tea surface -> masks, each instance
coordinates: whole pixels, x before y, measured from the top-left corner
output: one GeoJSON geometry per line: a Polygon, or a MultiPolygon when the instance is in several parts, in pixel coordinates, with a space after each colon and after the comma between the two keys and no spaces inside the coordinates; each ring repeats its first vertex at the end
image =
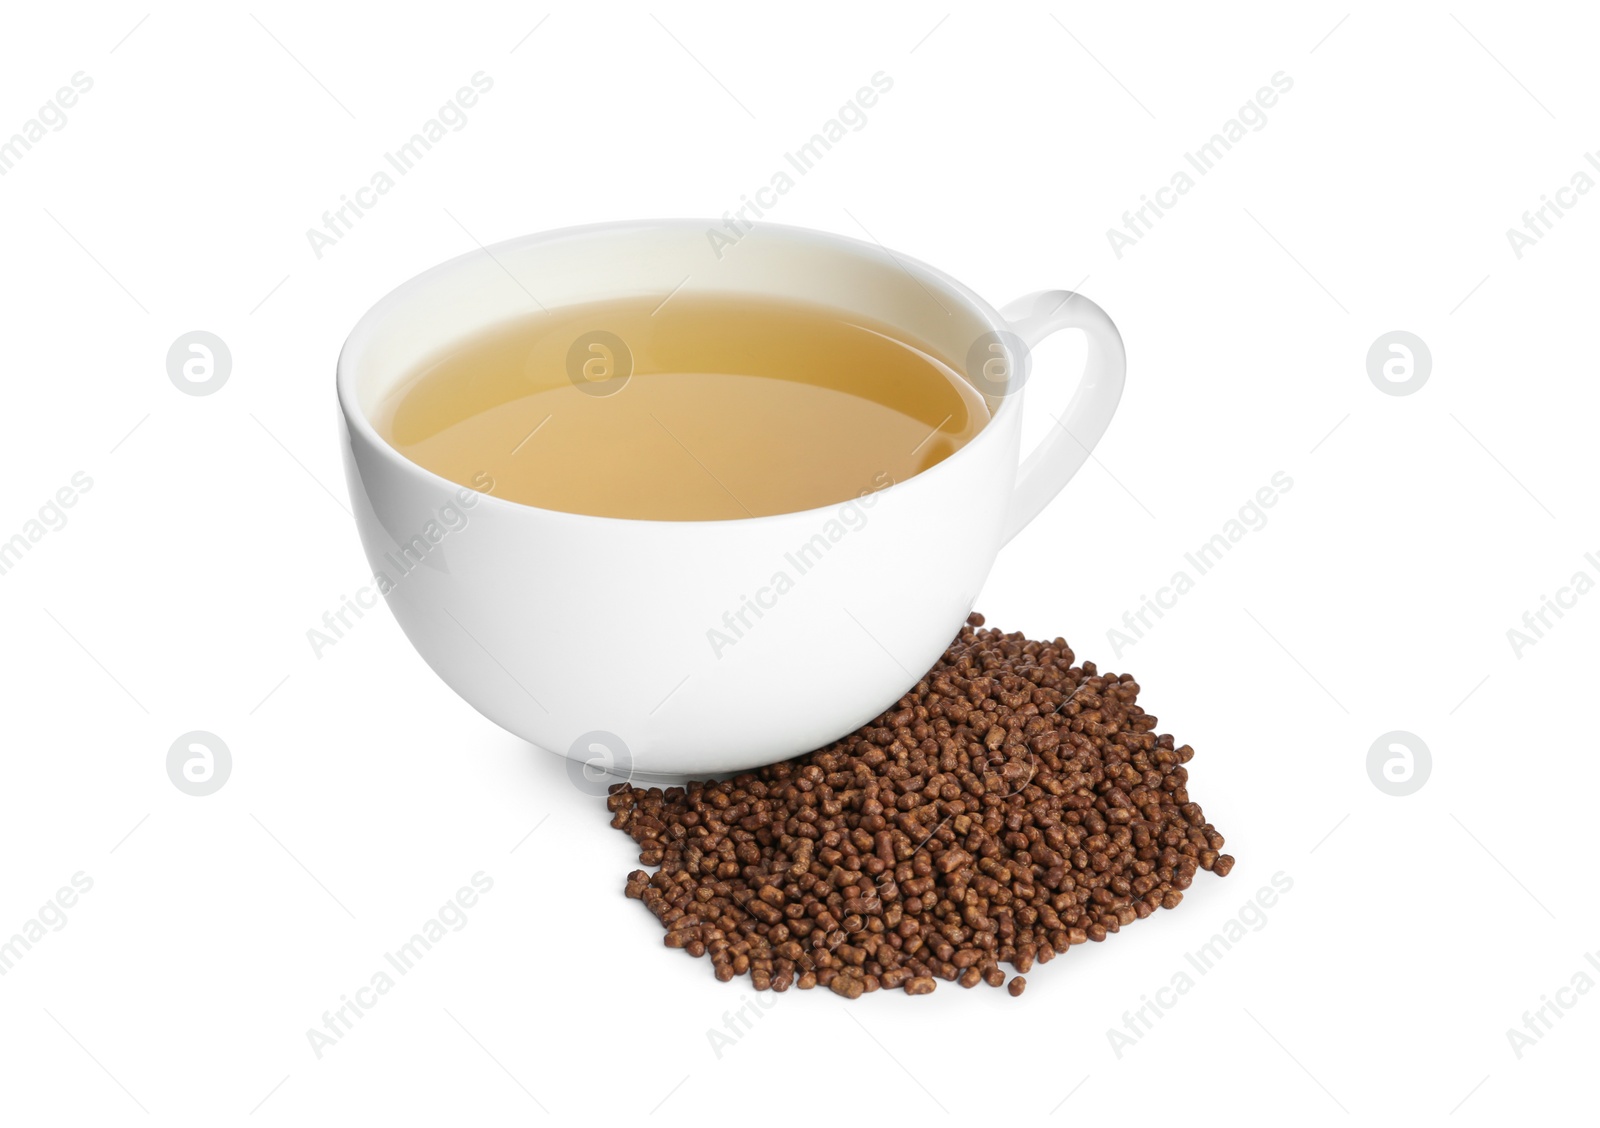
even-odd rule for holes
{"type": "Polygon", "coordinates": [[[975,435],[990,417],[983,397],[942,360],[868,322],[833,310],[750,297],[673,295],[561,307],[470,337],[411,377],[373,413],[379,432],[407,458],[448,479],[532,506],[581,514],[654,520],[718,520],[792,512],[835,504],[910,477],[947,457],[975,435]]]}

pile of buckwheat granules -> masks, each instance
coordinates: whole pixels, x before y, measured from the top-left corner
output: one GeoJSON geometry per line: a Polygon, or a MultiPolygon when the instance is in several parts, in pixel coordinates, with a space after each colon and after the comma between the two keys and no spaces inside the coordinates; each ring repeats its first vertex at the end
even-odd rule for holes
{"type": "Polygon", "coordinates": [[[663,789],[616,784],[607,800],[613,823],[640,843],[640,863],[660,868],[628,875],[626,894],[641,899],[666,927],[666,945],[709,958],[719,981],[747,973],[760,991],[824,986],[850,999],[884,987],[925,995],[943,978],[971,988],[981,982],[1021,995],[1030,967],[1180,902],[1198,868],[1226,875],[1234,861],[1185,788],[1191,749],[1153,731],[1158,720],[1135,705],[1139,688],[1129,675],[1100,674],[1088,661],[1079,666],[1063,639],[1043,643],[988,628],[975,613],[934,668],[887,713],[826,748],[727,780],[663,789]],[[1018,973],[1008,984],[1003,962],[1018,973]]]}

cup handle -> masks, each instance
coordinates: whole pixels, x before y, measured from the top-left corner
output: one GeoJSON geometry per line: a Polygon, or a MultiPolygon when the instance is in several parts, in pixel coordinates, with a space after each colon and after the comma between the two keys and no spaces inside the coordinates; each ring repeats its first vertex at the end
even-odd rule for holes
{"type": "MultiPolygon", "coordinates": [[[[1009,506],[1004,540],[1008,542],[1039,513],[1084,464],[1107,428],[1120,399],[1125,381],[1126,357],[1121,337],[1108,315],[1090,299],[1066,290],[1036,292],[1011,302],[1000,311],[1009,328],[1030,351],[1058,329],[1081,328],[1087,337],[1087,361],[1080,382],[1062,417],[1056,420],[1048,436],[1022,461],[1009,506]]],[[[1032,365],[1024,365],[1023,371],[1028,374],[1032,365]]]]}

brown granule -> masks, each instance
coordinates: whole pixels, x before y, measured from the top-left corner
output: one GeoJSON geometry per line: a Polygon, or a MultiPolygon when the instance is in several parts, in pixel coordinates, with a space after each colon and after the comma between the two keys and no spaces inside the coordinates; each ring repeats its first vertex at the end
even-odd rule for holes
{"type": "MultiPolygon", "coordinates": [[[[824,987],[850,1000],[883,987],[927,995],[941,978],[966,986],[1005,984],[1004,962],[1021,974],[1088,940],[1098,941],[1160,908],[1176,908],[1198,868],[1225,875],[1233,864],[1221,837],[1186,792],[1191,748],[1154,733],[1157,719],[1135,704],[1139,688],[1130,675],[1100,674],[1091,662],[1078,666],[1065,641],[1039,642],[987,628],[975,613],[935,667],[893,707],[869,724],[824,749],[725,780],[664,789],[617,784],[607,800],[613,823],[640,844],[640,862],[658,870],[629,874],[625,893],[644,902],[666,927],[665,945],[708,957],[719,981],[748,973],[756,990],[824,987]]],[[[1013,977],[1009,992],[1020,995],[1026,981],[1013,977]]]]}

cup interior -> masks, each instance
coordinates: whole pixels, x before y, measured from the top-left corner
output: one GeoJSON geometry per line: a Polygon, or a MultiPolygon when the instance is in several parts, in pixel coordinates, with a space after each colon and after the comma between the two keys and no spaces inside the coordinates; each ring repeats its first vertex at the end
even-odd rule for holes
{"type": "Polygon", "coordinates": [[[1004,328],[998,314],[958,282],[926,266],[872,244],[803,229],[763,224],[735,238],[720,220],[676,220],[600,225],[526,237],[465,254],[414,278],[386,296],[358,324],[339,359],[340,399],[368,429],[382,402],[416,372],[471,337],[546,309],[618,298],[665,298],[670,294],[736,294],[800,302],[871,319],[909,343],[944,359],[983,395],[993,418],[1005,399],[966,374],[966,359],[976,339],[1004,328]]]}

